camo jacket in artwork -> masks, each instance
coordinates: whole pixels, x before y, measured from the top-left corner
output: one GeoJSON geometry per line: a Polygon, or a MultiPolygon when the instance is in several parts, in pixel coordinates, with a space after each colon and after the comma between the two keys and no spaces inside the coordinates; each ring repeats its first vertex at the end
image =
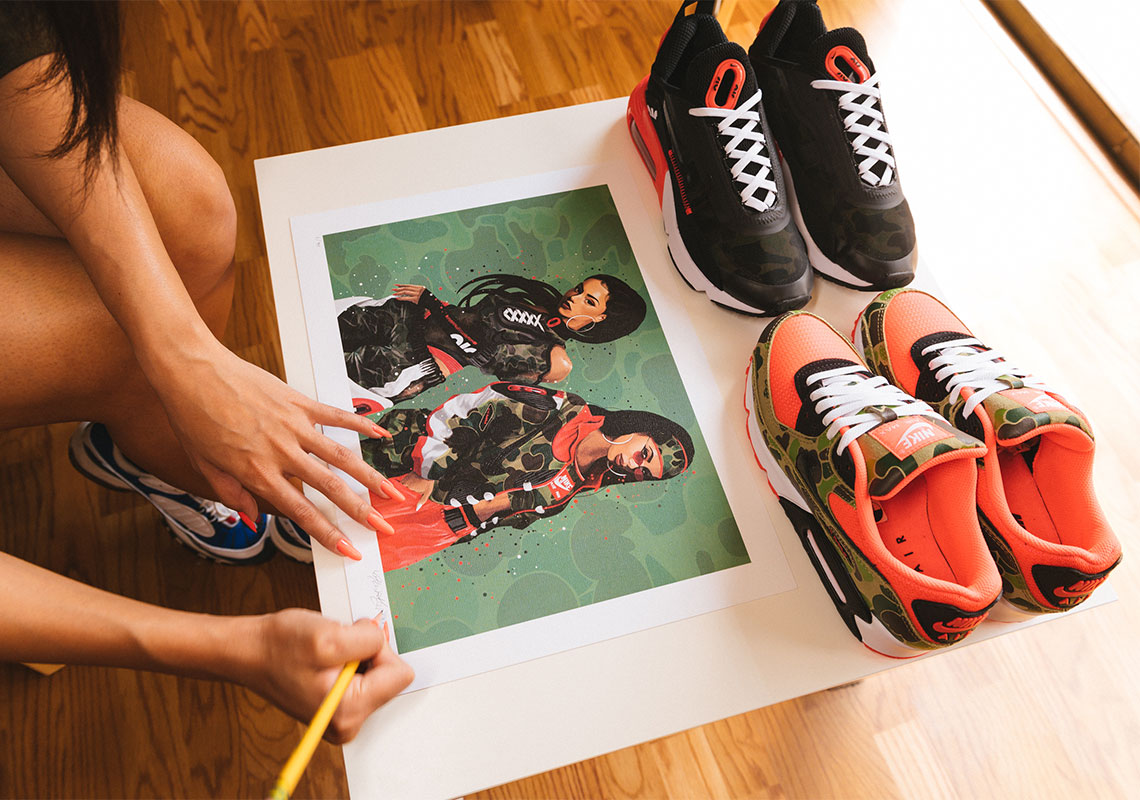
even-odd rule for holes
{"type": "Polygon", "coordinates": [[[593,413],[583,398],[566,392],[503,382],[452,398],[436,409],[395,408],[376,420],[393,435],[391,439],[372,439],[361,442],[365,460],[385,476],[394,477],[412,472],[436,483],[428,499],[451,507],[445,518],[457,532],[473,526],[476,534],[503,524],[523,529],[537,519],[561,512],[579,491],[598,489],[603,475],[585,476],[573,462],[579,440],[590,431],[600,428],[604,418],[593,413]],[[509,495],[509,510],[481,524],[472,509],[475,503],[492,499],[504,491],[509,495]]]}

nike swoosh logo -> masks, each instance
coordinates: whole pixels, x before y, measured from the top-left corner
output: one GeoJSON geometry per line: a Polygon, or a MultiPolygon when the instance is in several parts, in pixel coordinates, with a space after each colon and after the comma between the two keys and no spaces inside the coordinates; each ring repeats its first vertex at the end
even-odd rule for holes
{"type": "Polygon", "coordinates": [[[940,633],[953,634],[962,633],[970,630],[978,624],[984,618],[980,617],[973,618],[956,618],[947,622],[935,621],[931,627],[936,631],[940,633]]]}
{"type": "Polygon", "coordinates": [[[1103,578],[1097,580],[1077,582],[1067,587],[1059,587],[1054,590],[1054,594],[1059,597],[1068,598],[1073,598],[1082,597],[1092,592],[1103,580],[1103,578]]]}

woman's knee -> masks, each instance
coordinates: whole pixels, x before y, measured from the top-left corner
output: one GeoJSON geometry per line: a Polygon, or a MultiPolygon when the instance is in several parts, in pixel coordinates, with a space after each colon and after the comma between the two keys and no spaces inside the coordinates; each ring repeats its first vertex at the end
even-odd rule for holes
{"type": "Polygon", "coordinates": [[[195,139],[161,114],[140,103],[124,99],[121,109],[123,144],[141,185],[167,251],[192,297],[196,300],[213,292],[222,284],[233,279],[233,260],[236,240],[237,220],[234,203],[223,170],[195,139]]]}
{"type": "Polygon", "coordinates": [[[179,211],[173,215],[167,210],[159,228],[168,252],[192,297],[198,299],[213,291],[222,283],[232,279],[237,223],[235,206],[224,175],[219,165],[195,142],[187,148],[192,151],[182,154],[182,160],[171,180],[171,190],[179,195],[179,211]]]}

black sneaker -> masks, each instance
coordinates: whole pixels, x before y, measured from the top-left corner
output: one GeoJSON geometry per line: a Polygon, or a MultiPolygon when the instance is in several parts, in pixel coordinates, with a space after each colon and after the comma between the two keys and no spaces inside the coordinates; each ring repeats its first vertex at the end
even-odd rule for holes
{"type": "Polygon", "coordinates": [[[704,292],[717,304],[751,315],[772,315],[803,306],[809,300],[813,279],[804,243],[791,216],[760,101],[760,94],[744,48],[727,40],[712,11],[713,3],[686,0],[663,39],[649,76],[638,85],[629,99],[627,117],[630,133],[656,185],[673,263],[691,288],[704,292]],[[695,14],[685,14],[688,6],[696,4],[695,14]]]}
{"type": "Polygon", "coordinates": [[[782,0],[765,19],[749,52],[782,157],[793,213],[806,241],[812,266],[824,276],[854,289],[881,290],[903,286],[912,280],[917,260],[914,224],[898,178],[893,151],[880,100],[878,77],[861,35],[851,27],[828,31],[815,0],[782,0]]]}

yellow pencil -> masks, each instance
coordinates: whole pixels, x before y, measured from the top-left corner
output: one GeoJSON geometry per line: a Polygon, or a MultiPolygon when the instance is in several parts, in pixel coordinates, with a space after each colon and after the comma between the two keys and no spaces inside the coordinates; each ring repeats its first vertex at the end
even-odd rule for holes
{"type": "MultiPolygon", "coordinates": [[[[353,661],[345,665],[319,707],[301,740],[285,764],[270,795],[270,800],[289,800],[331,720],[361,662],[353,661]]],[[[389,637],[387,622],[381,628],[386,641],[389,637]]]]}
{"type": "Polygon", "coordinates": [[[306,732],[281,771],[276,784],[270,795],[271,800],[286,800],[290,798],[322,737],[333,715],[359,666],[360,661],[353,661],[346,664],[315,714],[306,732]]]}

